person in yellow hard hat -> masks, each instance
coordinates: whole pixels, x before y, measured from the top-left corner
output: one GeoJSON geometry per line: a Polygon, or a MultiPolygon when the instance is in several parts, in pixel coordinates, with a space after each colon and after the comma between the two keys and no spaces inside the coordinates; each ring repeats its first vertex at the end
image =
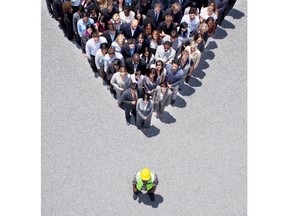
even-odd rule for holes
{"type": "Polygon", "coordinates": [[[155,201],[155,197],[154,193],[158,184],[158,180],[157,175],[153,172],[152,172],[147,168],[143,168],[141,171],[136,173],[132,182],[133,190],[134,194],[133,195],[133,199],[136,200],[139,192],[142,191],[147,191],[147,193],[149,196],[151,201],[155,201]]]}

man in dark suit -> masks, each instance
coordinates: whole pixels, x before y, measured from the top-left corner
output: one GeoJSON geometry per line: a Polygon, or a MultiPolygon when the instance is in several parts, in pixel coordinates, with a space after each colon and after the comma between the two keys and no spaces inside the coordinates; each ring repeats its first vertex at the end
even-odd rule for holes
{"type": "Polygon", "coordinates": [[[104,31],[102,35],[104,37],[105,37],[109,45],[110,47],[112,43],[115,39],[116,39],[118,35],[118,30],[117,32],[115,24],[112,23],[108,25],[108,30],[104,31]]]}
{"type": "Polygon", "coordinates": [[[153,9],[148,10],[147,14],[147,18],[148,18],[154,21],[154,25],[156,26],[160,25],[158,24],[163,21],[163,13],[165,12],[163,12],[161,3],[157,3],[155,4],[153,9]]]}
{"type": "Polygon", "coordinates": [[[132,58],[128,59],[125,61],[126,69],[129,74],[133,74],[137,71],[141,71],[141,74],[145,74],[146,70],[146,64],[141,58],[140,60],[140,55],[137,53],[135,53],[132,58]]]}
{"type": "Polygon", "coordinates": [[[137,101],[140,96],[140,94],[137,87],[138,87],[137,83],[132,83],[128,89],[124,90],[124,91],[118,101],[118,105],[125,110],[125,116],[127,125],[130,125],[130,123],[131,118],[130,111],[133,115],[136,123],[136,105],[137,101]]]}
{"type": "Polygon", "coordinates": [[[130,23],[128,23],[123,26],[122,31],[122,35],[123,33],[126,39],[132,38],[137,39],[138,35],[142,32],[143,32],[143,29],[138,25],[138,21],[135,19],[130,23]]]}
{"type": "Polygon", "coordinates": [[[141,48],[140,45],[136,45],[135,43],[135,39],[131,38],[129,40],[128,38],[127,44],[126,44],[122,47],[121,54],[123,55],[124,59],[129,58],[130,58],[136,53],[140,53],[141,48]]]}
{"type": "Polygon", "coordinates": [[[147,15],[148,9],[149,11],[152,7],[150,3],[150,2],[147,1],[149,0],[141,0],[140,3],[139,1],[135,7],[134,11],[137,11],[135,10],[139,9],[141,10],[143,15],[147,15]]]}

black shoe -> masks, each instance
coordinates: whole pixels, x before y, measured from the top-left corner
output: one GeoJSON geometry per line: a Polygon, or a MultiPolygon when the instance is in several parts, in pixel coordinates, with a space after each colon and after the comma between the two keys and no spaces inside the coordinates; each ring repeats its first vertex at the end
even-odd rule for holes
{"type": "Polygon", "coordinates": [[[137,200],[138,195],[139,194],[134,192],[133,195],[133,199],[136,200],[137,200]]]}
{"type": "Polygon", "coordinates": [[[174,105],[176,100],[171,100],[171,105],[174,105]]]}
{"type": "Polygon", "coordinates": [[[149,196],[151,201],[153,202],[155,200],[155,196],[154,193],[148,193],[149,196]]]}
{"type": "Polygon", "coordinates": [[[130,123],[130,120],[126,120],[126,123],[129,127],[130,123]]]}

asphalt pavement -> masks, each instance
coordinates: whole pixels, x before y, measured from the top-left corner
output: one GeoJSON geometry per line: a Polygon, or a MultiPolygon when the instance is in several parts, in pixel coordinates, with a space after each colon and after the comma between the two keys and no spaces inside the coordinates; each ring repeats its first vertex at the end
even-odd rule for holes
{"type": "Polygon", "coordinates": [[[83,56],[80,49],[65,38],[56,21],[49,16],[45,3],[43,0],[41,8],[42,40],[42,68],[41,73],[42,93],[42,164],[42,216],[83,216],[114,215],[125,216],[130,215],[191,216],[247,216],[247,160],[247,5],[246,1],[237,1],[235,5],[216,32],[206,49],[194,79],[179,93],[175,106],[167,108],[163,122],[153,117],[151,129],[144,131],[138,130],[134,125],[126,126],[124,111],[118,108],[116,101],[103,84],[100,77],[95,78],[87,61],[83,56]],[[143,195],[135,202],[132,197],[132,179],[135,173],[145,167],[149,167],[158,174],[159,182],[156,192],[156,199],[152,204],[147,195],[143,195]]]}

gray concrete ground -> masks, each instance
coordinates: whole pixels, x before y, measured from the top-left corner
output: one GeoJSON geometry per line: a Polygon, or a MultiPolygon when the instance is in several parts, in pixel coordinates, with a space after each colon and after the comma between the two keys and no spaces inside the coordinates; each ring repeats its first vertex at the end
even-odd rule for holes
{"type": "Polygon", "coordinates": [[[95,78],[86,60],[76,46],[65,38],[56,21],[49,17],[44,0],[42,2],[42,81],[42,216],[52,216],[149,215],[238,216],[246,215],[247,181],[246,177],[247,131],[247,71],[246,63],[247,41],[247,10],[246,1],[238,1],[223,23],[223,28],[218,28],[213,40],[208,46],[196,75],[198,79],[192,80],[182,91],[177,99],[176,106],[168,108],[163,122],[153,117],[151,129],[144,132],[132,125],[126,126],[123,110],[118,108],[116,102],[103,85],[100,78],[95,78]],[[149,167],[158,174],[160,183],[157,189],[155,202],[151,203],[146,195],[140,196],[140,201],[133,201],[131,183],[134,173],[144,167],[149,167]]]}

